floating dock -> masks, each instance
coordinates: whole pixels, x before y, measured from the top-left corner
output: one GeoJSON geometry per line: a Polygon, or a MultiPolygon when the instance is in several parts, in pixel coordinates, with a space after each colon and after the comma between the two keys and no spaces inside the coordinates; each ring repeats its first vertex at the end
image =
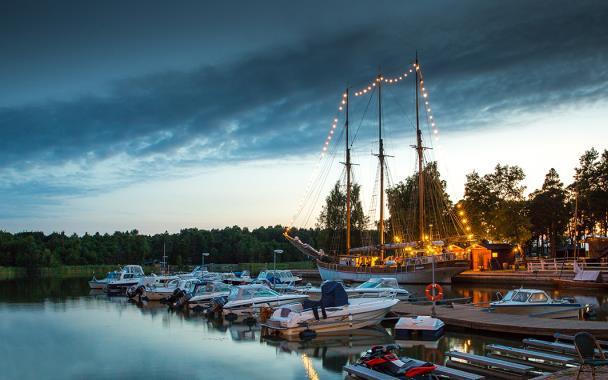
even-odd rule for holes
{"type": "MultiPolygon", "coordinates": [[[[608,323],[604,322],[554,319],[495,313],[485,311],[481,308],[470,305],[463,305],[455,304],[451,306],[435,306],[436,316],[442,320],[448,327],[454,327],[465,328],[480,331],[504,333],[531,336],[541,336],[552,337],[557,333],[573,335],[581,331],[587,331],[599,339],[608,339],[608,323]]],[[[404,302],[400,302],[391,310],[397,314],[414,315],[431,315],[431,305],[417,305],[404,302]]]]}

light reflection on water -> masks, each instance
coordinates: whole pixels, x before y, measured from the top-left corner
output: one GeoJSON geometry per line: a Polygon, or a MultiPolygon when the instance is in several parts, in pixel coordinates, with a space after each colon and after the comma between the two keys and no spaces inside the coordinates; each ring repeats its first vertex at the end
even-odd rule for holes
{"type": "MultiPolygon", "coordinates": [[[[168,378],[219,379],[249,378],[280,379],[344,379],[342,368],[345,364],[356,362],[360,355],[372,345],[394,343],[391,328],[364,329],[354,334],[314,339],[307,342],[291,342],[261,336],[260,327],[205,318],[199,315],[170,312],[160,303],[136,304],[119,297],[108,298],[103,294],[90,294],[86,279],[35,279],[0,281],[0,357],[2,361],[2,378],[85,378],[89,379],[122,378],[168,378]]],[[[519,339],[503,339],[451,331],[435,344],[413,345],[399,340],[402,354],[428,361],[442,363],[444,359],[443,353],[452,349],[483,354],[485,345],[492,343],[519,345],[519,339]]],[[[446,292],[463,297],[469,290],[475,300],[482,300],[495,290],[450,288],[446,292]]]]}

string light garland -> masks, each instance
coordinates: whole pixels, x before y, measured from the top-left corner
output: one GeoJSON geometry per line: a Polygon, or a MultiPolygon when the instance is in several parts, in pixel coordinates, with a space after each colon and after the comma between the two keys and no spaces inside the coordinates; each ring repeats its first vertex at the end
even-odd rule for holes
{"type": "MultiPolygon", "coordinates": [[[[375,78],[366,85],[353,93],[357,97],[364,95],[370,92],[381,83],[387,85],[397,84],[408,78],[416,70],[420,78],[419,87],[422,96],[424,108],[428,124],[431,128],[433,137],[435,141],[439,140],[439,131],[437,127],[435,119],[431,113],[430,98],[424,80],[420,66],[414,63],[403,72],[395,76],[389,77],[385,77],[381,75],[375,78]]],[[[315,173],[319,171],[322,161],[328,153],[331,141],[334,136],[338,125],[340,114],[345,111],[345,106],[348,100],[348,93],[343,92],[337,108],[337,114],[333,119],[320,153],[319,160],[314,171],[315,173]]],[[[313,175],[306,187],[306,194],[312,183],[313,175]]],[[[297,209],[301,211],[304,202],[303,199],[297,209]]],[[[294,224],[295,214],[289,226],[289,229],[294,224]]],[[[470,227],[466,226],[467,231],[470,231],[470,227]]]]}

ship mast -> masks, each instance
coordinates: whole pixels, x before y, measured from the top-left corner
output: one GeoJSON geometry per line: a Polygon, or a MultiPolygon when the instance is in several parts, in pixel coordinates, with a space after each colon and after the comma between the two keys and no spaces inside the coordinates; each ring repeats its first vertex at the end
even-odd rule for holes
{"type": "Polygon", "coordinates": [[[424,188],[423,163],[423,152],[424,148],[422,145],[422,135],[419,123],[419,83],[420,79],[419,74],[419,69],[418,56],[416,51],[415,69],[416,77],[415,83],[416,91],[415,101],[416,99],[416,121],[417,143],[416,148],[418,156],[418,184],[419,192],[418,201],[419,205],[418,209],[419,215],[419,230],[421,243],[424,244],[425,237],[424,234],[424,188]]]}
{"type": "Polygon", "coordinates": [[[346,109],[345,133],[346,149],[346,161],[345,163],[347,175],[346,205],[347,212],[346,217],[346,254],[349,255],[351,247],[351,164],[350,157],[349,134],[349,89],[347,88],[345,93],[346,109]]]}
{"type": "Polygon", "coordinates": [[[384,258],[384,163],[385,157],[383,145],[382,132],[382,107],[381,98],[382,76],[379,74],[377,78],[378,88],[378,122],[379,144],[379,151],[378,156],[380,167],[380,202],[379,225],[378,229],[379,237],[380,257],[383,262],[384,258]]]}

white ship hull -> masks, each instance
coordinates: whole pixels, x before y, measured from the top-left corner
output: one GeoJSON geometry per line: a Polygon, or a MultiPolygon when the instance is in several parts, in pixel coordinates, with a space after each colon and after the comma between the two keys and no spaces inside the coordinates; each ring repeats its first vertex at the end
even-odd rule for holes
{"type": "MultiPolygon", "coordinates": [[[[352,271],[340,270],[339,267],[334,268],[326,268],[321,265],[317,265],[322,280],[362,282],[368,281],[371,278],[381,278],[389,276],[396,278],[399,283],[404,284],[430,284],[433,280],[433,276],[432,269],[422,269],[414,271],[402,272],[397,271],[393,272],[370,273],[369,271],[352,271]]],[[[452,277],[468,269],[463,266],[445,266],[435,268],[435,273],[434,277],[436,283],[451,284],[452,277]]]]}

